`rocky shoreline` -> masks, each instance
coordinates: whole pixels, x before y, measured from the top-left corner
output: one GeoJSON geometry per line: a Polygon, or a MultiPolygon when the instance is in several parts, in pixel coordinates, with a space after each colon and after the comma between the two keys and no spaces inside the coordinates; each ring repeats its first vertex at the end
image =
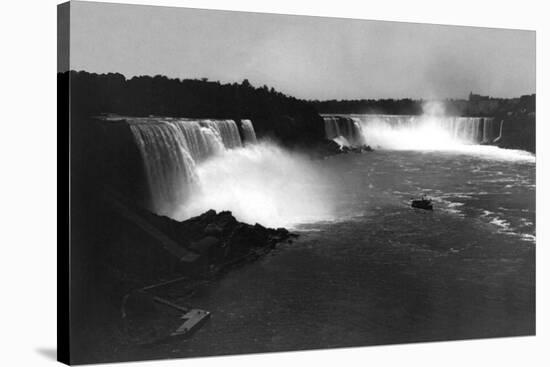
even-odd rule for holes
{"type": "Polygon", "coordinates": [[[214,279],[233,267],[256,259],[269,252],[279,243],[291,243],[298,235],[290,232],[284,228],[267,228],[258,223],[253,225],[237,221],[230,211],[219,211],[209,210],[198,216],[181,221],[158,215],[138,207],[128,206],[120,199],[110,195],[105,200],[111,209],[109,215],[117,228],[113,230],[124,235],[123,239],[118,239],[109,244],[108,251],[103,255],[104,275],[108,278],[102,283],[109,284],[118,284],[118,286],[106,288],[112,298],[121,299],[124,294],[128,294],[149,284],[164,282],[168,280],[183,277],[191,281],[209,279],[214,279]]]}
{"type": "Polygon", "coordinates": [[[87,301],[82,314],[75,314],[74,346],[87,360],[94,361],[104,357],[107,362],[112,355],[118,355],[139,345],[146,346],[169,340],[171,334],[181,323],[182,310],[205,307],[201,305],[186,304],[186,300],[198,290],[208,288],[230,270],[266,255],[280,243],[291,243],[298,236],[284,228],[268,228],[258,224],[253,225],[240,222],[228,211],[217,212],[212,210],[184,221],[177,221],[134,206],[111,193],[103,198],[101,207],[110,209],[93,215],[111,234],[98,250],[88,266],[96,271],[90,280],[75,278],[79,287],[78,292],[87,292],[87,301]],[[90,345],[96,346],[91,351],[90,345]]]}
{"type": "Polygon", "coordinates": [[[177,270],[194,277],[209,276],[213,274],[222,272],[235,264],[243,262],[259,254],[275,247],[277,243],[286,242],[291,242],[297,235],[289,232],[286,228],[267,228],[258,223],[252,225],[238,221],[230,211],[219,211],[210,210],[198,216],[180,222],[166,217],[151,216],[151,222],[178,242],[181,246],[197,256],[195,261],[190,262],[190,266],[183,265],[177,270]]]}

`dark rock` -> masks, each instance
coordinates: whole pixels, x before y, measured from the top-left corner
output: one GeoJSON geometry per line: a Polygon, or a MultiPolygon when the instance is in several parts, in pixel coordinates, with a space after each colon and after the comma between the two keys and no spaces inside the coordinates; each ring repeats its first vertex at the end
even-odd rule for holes
{"type": "Polygon", "coordinates": [[[206,212],[200,215],[197,219],[202,222],[210,222],[215,218],[217,214],[215,210],[211,209],[206,212]]]}
{"type": "Polygon", "coordinates": [[[284,228],[277,228],[272,235],[272,238],[277,241],[282,241],[290,237],[290,235],[289,231],[284,228]]]}
{"type": "Polygon", "coordinates": [[[218,238],[211,236],[207,236],[198,241],[192,242],[188,249],[190,249],[201,254],[203,254],[207,253],[214,247],[219,245],[220,241],[218,238]]]}
{"type": "Polygon", "coordinates": [[[223,232],[228,232],[232,230],[238,223],[239,222],[235,219],[230,211],[223,211],[219,213],[214,222],[218,227],[222,229],[223,232]]]}
{"type": "Polygon", "coordinates": [[[205,234],[215,236],[219,236],[222,234],[223,230],[223,228],[219,225],[215,223],[210,223],[205,227],[204,232],[205,234]]]}
{"type": "Polygon", "coordinates": [[[339,154],[358,153],[370,152],[374,150],[368,145],[356,146],[352,147],[346,146],[341,146],[333,140],[325,140],[324,142],[318,145],[314,154],[319,157],[327,157],[333,155],[339,154]]]}
{"type": "Polygon", "coordinates": [[[341,153],[341,148],[339,144],[332,140],[327,140],[324,147],[325,151],[330,154],[336,154],[341,153]]]}
{"type": "Polygon", "coordinates": [[[280,227],[276,229],[277,233],[282,234],[288,235],[289,233],[287,229],[282,227],[280,227]]]}

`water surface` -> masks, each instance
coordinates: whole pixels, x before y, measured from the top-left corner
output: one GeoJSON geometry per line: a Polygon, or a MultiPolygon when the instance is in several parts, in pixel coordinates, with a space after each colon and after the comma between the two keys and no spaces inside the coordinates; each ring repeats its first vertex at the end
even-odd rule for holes
{"type": "Polygon", "coordinates": [[[533,156],[500,151],[493,147],[478,147],[476,155],[467,149],[461,152],[383,151],[335,156],[317,163],[331,180],[318,182],[329,195],[326,200],[334,203],[334,220],[295,225],[301,237],[292,244],[285,244],[261,260],[230,272],[220,280],[198,290],[192,298],[179,300],[212,311],[212,319],[191,338],[169,343],[159,355],[170,357],[280,351],[289,350],[533,334],[535,330],[535,166],[533,156]],[[433,213],[409,207],[410,198],[424,193],[433,198],[435,205],[433,213]]]}

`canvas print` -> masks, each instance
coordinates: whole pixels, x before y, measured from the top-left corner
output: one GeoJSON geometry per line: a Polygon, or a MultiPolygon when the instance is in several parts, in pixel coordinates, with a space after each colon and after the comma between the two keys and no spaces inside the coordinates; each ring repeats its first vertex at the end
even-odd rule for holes
{"type": "Polygon", "coordinates": [[[470,27],[73,1],[58,6],[58,48],[59,176],[60,204],[58,354],[62,363],[75,364],[305,350],[404,343],[535,335],[536,145],[535,31],[470,27]]]}

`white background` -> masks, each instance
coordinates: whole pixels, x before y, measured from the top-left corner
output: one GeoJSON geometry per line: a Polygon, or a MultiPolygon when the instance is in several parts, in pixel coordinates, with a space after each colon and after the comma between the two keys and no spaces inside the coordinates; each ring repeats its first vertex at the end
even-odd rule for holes
{"type": "MultiPolygon", "coordinates": [[[[17,1],[3,2],[1,9],[0,78],[0,217],[0,366],[38,366],[55,364],[56,345],[56,143],[56,0],[17,1]]],[[[544,8],[544,1],[432,1],[424,0],[404,1],[382,0],[374,2],[343,0],[324,2],[297,0],[256,1],[238,0],[172,1],[122,1],[118,2],[342,17],[528,29],[537,30],[537,314],[537,337],[530,337],[432,343],[260,355],[145,362],[139,365],[205,367],[221,365],[228,367],[299,365],[350,365],[489,366],[550,365],[550,348],[548,308],[548,270],[549,258],[546,246],[549,231],[545,227],[548,223],[547,199],[548,171],[543,169],[543,162],[547,159],[548,123],[549,53],[550,43],[549,10],[544,8]]]]}

